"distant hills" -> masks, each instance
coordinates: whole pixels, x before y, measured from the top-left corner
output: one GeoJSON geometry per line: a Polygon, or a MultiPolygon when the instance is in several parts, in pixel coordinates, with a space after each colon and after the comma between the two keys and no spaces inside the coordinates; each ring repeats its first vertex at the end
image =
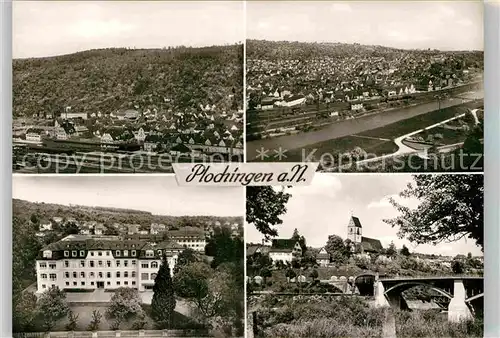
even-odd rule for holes
{"type": "Polygon", "coordinates": [[[228,110],[242,108],[242,83],[243,45],[230,45],[195,48],[182,47],[158,49],[135,49],[117,48],[92,50],[54,57],[22,59],[13,60],[13,107],[14,117],[28,115],[44,111],[54,113],[60,112],[69,105],[74,112],[105,113],[123,109],[137,109],[141,111],[148,109],[181,111],[187,109],[198,109],[200,105],[214,104],[219,108],[228,110]]]}
{"type": "Polygon", "coordinates": [[[51,219],[52,217],[73,218],[79,221],[95,221],[106,224],[121,223],[148,225],[152,223],[161,223],[169,226],[178,227],[190,226],[203,228],[207,222],[214,222],[218,221],[223,225],[227,222],[232,224],[237,222],[240,226],[244,223],[242,217],[190,216],[182,216],[154,215],[150,212],[137,210],[105,207],[97,207],[74,205],[69,206],[65,205],[45,203],[36,203],[24,200],[17,199],[13,199],[13,216],[20,219],[29,220],[33,214],[39,219],[51,219]]]}
{"type": "Polygon", "coordinates": [[[289,59],[298,59],[316,57],[335,57],[356,56],[361,58],[364,56],[378,57],[379,56],[387,56],[391,54],[398,55],[405,53],[442,54],[442,53],[453,54],[472,54],[477,55],[477,61],[482,60],[484,52],[480,51],[454,51],[422,50],[409,50],[377,45],[363,45],[358,43],[322,42],[275,41],[261,40],[247,40],[246,44],[247,54],[247,58],[268,59],[280,58],[289,59]]]}

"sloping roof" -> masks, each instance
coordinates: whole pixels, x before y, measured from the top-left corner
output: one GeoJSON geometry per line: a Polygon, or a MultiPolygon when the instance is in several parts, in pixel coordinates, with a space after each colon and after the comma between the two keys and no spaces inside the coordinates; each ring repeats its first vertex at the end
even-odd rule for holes
{"type": "Polygon", "coordinates": [[[383,248],[382,244],[381,244],[380,240],[370,238],[366,237],[362,237],[361,244],[363,248],[364,251],[371,252],[380,252],[383,248]]]}
{"type": "Polygon", "coordinates": [[[272,242],[272,248],[275,249],[294,249],[295,245],[297,242],[296,240],[292,239],[273,239],[272,242]]]}
{"type": "Polygon", "coordinates": [[[360,222],[359,218],[355,217],[356,216],[351,216],[351,218],[355,226],[358,227],[362,228],[362,226],[360,222]]]}

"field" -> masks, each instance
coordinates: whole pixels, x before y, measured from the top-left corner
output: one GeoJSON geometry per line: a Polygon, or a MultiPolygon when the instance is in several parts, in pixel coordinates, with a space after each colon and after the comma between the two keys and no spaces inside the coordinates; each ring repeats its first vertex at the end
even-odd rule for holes
{"type": "MultiPolygon", "coordinates": [[[[344,153],[349,152],[358,147],[362,149],[372,156],[380,156],[397,151],[397,147],[392,139],[429,126],[455,116],[466,111],[463,107],[452,107],[439,111],[435,111],[404,120],[378,128],[367,131],[361,133],[314,144],[309,146],[304,149],[295,149],[287,152],[287,161],[302,161],[304,152],[305,158],[316,149],[314,155],[310,157],[312,161],[318,161],[323,154],[329,154],[336,157],[344,153]]],[[[326,161],[332,157],[324,155],[326,161]]],[[[271,158],[270,161],[277,159],[271,158]]]]}

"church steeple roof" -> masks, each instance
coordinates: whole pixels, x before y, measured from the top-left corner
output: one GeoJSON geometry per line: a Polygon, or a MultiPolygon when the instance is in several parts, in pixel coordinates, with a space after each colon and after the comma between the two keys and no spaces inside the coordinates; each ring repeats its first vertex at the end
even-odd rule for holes
{"type": "Polygon", "coordinates": [[[362,228],[362,226],[360,222],[359,218],[355,217],[356,216],[351,216],[352,223],[357,227],[362,228]]]}

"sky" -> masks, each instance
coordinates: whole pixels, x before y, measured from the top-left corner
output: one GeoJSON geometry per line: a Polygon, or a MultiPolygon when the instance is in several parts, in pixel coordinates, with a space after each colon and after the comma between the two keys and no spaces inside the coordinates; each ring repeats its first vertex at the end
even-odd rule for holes
{"type": "Polygon", "coordinates": [[[52,56],[71,53],[84,50],[115,47],[160,48],[167,46],[201,46],[231,44],[244,41],[244,6],[242,1],[186,1],[182,2],[168,1],[17,1],[13,1],[13,58],[52,56]]]}
{"type": "MultiPolygon", "coordinates": [[[[390,196],[410,207],[418,206],[418,200],[408,200],[399,198],[398,194],[405,189],[408,183],[413,182],[411,175],[405,174],[376,175],[358,174],[349,174],[337,175],[316,173],[310,186],[293,187],[288,190],[292,196],[287,205],[287,213],[282,216],[283,224],[277,226],[278,232],[278,238],[290,238],[295,228],[305,237],[307,245],[311,247],[320,248],[326,244],[329,235],[337,235],[345,239],[347,238],[347,228],[351,215],[358,217],[362,225],[362,236],[379,239],[385,248],[393,241],[399,250],[404,244],[413,252],[454,256],[460,253],[466,255],[469,251],[474,255],[482,255],[480,248],[476,246],[473,240],[462,240],[451,243],[442,243],[435,246],[428,244],[417,246],[403,239],[397,238],[397,229],[383,222],[383,219],[389,219],[398,216],[398,212],[389,202],[390,196]]],[[[246,242],[261,243],[263,237],[252,224],[246,224],[246,242]]]]}
{"type": "Polygon", "coordinates": [[[483,50],[483,1],[352,1],[348,2],[326,1],[313,2],[309,1],[248,1],[247,6],[247,38],[281,41],[360,43],[370,45],[379,45],[407,49],[474,50],[483,50]]]}
{"type": "Polygon", "coordinates": [[[244,191],[241,187],[192,187],[178,186],[174,176],[101,176],[75,176],[71,175],[47,176],[35,176],[13,175],[13,198],[27,200],[33,202],[42,202],[66,205],[73,204],[93,206],[124,208],[146,211],[159,215],[182,216],[186,215],[227,216],[236,216],[243,217],[245,208],[244,191]]]}

